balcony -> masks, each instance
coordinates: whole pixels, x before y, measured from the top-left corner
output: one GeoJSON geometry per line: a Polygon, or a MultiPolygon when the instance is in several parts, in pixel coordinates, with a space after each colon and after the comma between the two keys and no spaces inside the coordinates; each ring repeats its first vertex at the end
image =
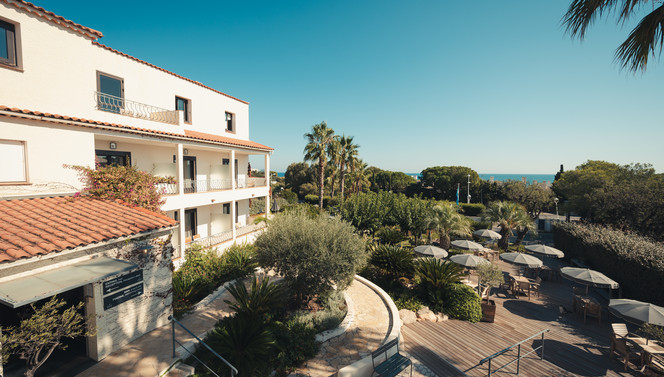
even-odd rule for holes
{"type": "Polygon", "coordinates": [[[266,222],[262,222],[258,224],[254,224],[243,226],[238,228],[236,232],[236,236],[239,237],[258,230],[262,229],[266,227],[266,222]]]}
{"type": "Polygon", "coordinates": [[[179,125],[179,116],[178,111],[165,109],[129,100],[122,98],[99,92],[94,92],[94,97],[96,105],[95,109],[131,117],[176,125],[179,125]]]}
{"type": "Polygon", "coordinates": [[[228,190],[232,188],[231,179],[220,179],[198,180],[194,180],[184,179],[184,193],[208,192],[211,191],[228,190]]]}
{"type": "Polygon", "coordinates": [[[249,177],[245,179],[239,179],[237,183],[238,188],[245,188],[262,187],[267,186],[267,183],[266,178],[262,177],[249,177]]]}
{"type": "MultiPolygon", "coordinates": [[[[187,243],[187,245],[191,245],[195,244],[200,245],[204,247],[212,247],[232,239],[232,231],[226,231],[209,236],[209,237],[193,239],[193,240],[187,243]]],[[[190,240],[191,238],[189,237],[185,240],[190,240]]]]}

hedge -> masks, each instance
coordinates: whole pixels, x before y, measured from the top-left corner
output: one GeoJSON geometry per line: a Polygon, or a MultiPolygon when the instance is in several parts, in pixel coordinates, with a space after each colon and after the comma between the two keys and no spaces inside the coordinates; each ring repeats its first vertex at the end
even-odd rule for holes
{"type": "Polygon", "coordinates": [[[652,303],[660,306],[664,305],[664,248],[664,243],[652,241],[651,239],[597,225],[574,223],[559,223],[555,225],[553,234],[555,246],[565,252],[565,258],[576,258],[618,282],[621,286],[624,297],[652,303]]]}
{"type": "Polygon", "coordinates": [[[483,204],[477,203],[460,203],[460,206],[463,214],[467,216],[478,216],[484,211],[485,207],[483,204]]]}

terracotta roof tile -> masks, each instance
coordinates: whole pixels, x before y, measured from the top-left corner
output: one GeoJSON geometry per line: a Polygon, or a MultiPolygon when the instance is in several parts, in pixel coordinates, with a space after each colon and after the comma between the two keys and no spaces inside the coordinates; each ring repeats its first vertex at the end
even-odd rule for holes
{"type": "Polygon", "coordinates": [[[84,35],[90,38],[95,39],[103,37],[102,33],[96,30],[84,26],[48,11],[29,2],[21,0],[0,0],[1,1],[18,9],[37,16],[46,20],[67,28],[84,35]]]}
{"type": "Polygon", "coordinates": [[[163,215],[140,208],[129,206],[118,201],[101,200],[88,197],[53,197],[43,198],[0,201],[0,212],[10,216],[3,216],[0,220],[0,263],[9,262],[19,259],[52,253],[122,237],[168,227],[177,224],[174,220],[163,215]]]}
{"type": "Polygon", "coordinates": [[[21,114],[40,117],[44,121],[49,121],[49,119],[55,119],[67,121],[70,125],[87,127],[92,128],[98,128],[107,127],[122,132],[138,134],[145,134],[172,139],[182,139],[196,141],[201,141],[215,144],[241,147],[264,151],[272,151],[273,148],[248,140],[244,140],[227,137],[188,130],[184,130],[184,134],[174,133],[135,127],[126,125],[97,121],[56,114],[49,114],[37,111],[14,108],[10,108],[6,106],[0,105],[0,111],[10,112],[12,116],[22,118],[21,114]]]}

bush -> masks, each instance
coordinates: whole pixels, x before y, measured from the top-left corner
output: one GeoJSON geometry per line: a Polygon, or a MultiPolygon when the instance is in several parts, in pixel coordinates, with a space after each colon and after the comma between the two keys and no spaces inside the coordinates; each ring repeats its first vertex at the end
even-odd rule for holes
{"type": "Polygon", "coordinates": [[[255,242],[259,264],[265,268],[274,268],[295,292],[302,303],[306,296],[321,295],[332,290],[334,285],[342,291],[351,283],[354,275],[366,263],[367,257],[364,240],[355,233],[351,225],[335,218],[330,218],[322,215],[312,218],[305,213],[295,213],[277,214],[265,232],[259,235],[255,242]]]}
{"type": "Polygon", "coordinates": [[[445,297],[444,298],[445,306],[444,311],[449,317],[468,321],[474,323],[479,322],[482,317],[480,298],[476,292],[470,287],[464,284],[454,284],[445,289],[444,293],[445,297]]]}
{"type": "MultiPolygon", "coordinates": [[[[306,195],[304,201],[309,204],[314,205],[318,205],[319,203],[319,196],[317,195],[313,195],[309,194],[311,195],[306,195]]],[[[330,196],[323,196],[323,208],[327,208],[329,204],[332,199],[330,196]]],[[[338,199],[335,204],[338,205],[338,199]]]]}
{"type": "Polygon", "coordinates": [[[453,262],[440,260],[432,258],[422,258],[417,261],[415,266],[417,274],[421,279],[421,286],[425,291],[442,289],[451,284],[458,283],[464,276],[463,267],[453,262]]]}
{"type": "Polygon", "coordinates": [[[382,270],[384,274],[390,275],[394,278],[404,277],[411,278],[414,274],[414,253],[407,249],[402,248],[398,246],[382,245],[378,245],[371,255],[370,263],[382,270]]]}
{"type": "Polygon", "coordinates": [[[334,290],[327,295],[320,298],[321,303],[324,305],[325,310],[311,311],[297,311],[291,320],[313,327],[316,333],[318,333],[338,327],[345,317],[347,313],[347,308],[343,293],[337,290],[334,290]]]}
{"type": "Polygon", "coordinates": [[[483,204],[477,203],[460,203],[461,210],[464,215],[469,216],[478,216],[485,210],[485,206],[483,204]]]}
{"type": "Polygon", "coordinates": [[[554,242],[556,247],[565,252],[565,258],[575,258],[585,262],[594,269],[605,274],[619,283],[623,291],[623,296],[652,303],[660,306],[664,305],[664,274],[664,243],[656,242],[644,237],[631,234],[597,225],[574,223],[557,223],[554,227],[554,242]]]}
{"type": "Polygon", "coordinates": [[[296,193],[295,193],[290,189],[286,189],[281,191],[280,196],[281,197],[286,200],[289,204],[295,204],[298,202],[298,198],[296,193]]]}
{"type": "Polygon", "coordinates": [[[321,344],[315,341],[316,331],[310,324],[308,324],[292,320],[285,323],[279,323],[275,324],[274,332],[279,348],[279,352],[276,357],[275,367],[277,371],[277,376],[284,376],[292,372],[305,361],[314,357],[318,352],[321,344]]]}
{"type": "Polygon", "coordinates": [[[473,221],[471,218],[470,223],[470,227],[473,232],[477,230],[484,229],[491,229],[492,225],[492,223],[487,221],[488,222],[480,221],[473,221]]]}
{"type": "Polygon", "coordinates": [[[417,297],[407,294],[403,293],[396,298],[392,295],[391,295],[394,302],[396,306],[399,310],[405,309],[416,312],[422,308],[422,303],[417,297]]]}
{"type": "Polygon", "coordinates": [[[250,200],[250,215],[254,216],[260,214],[265,213],[266,205],[266,200],[263,196],[258,198],[254,198],[250,200]]]}
{"type": "Polygon", "coordinates": [[[221,257],[222,262],[226,267],[228,276],[227,280],[230,280],[246,276],[252,273],[258,265],[255,256],[255,246],[250,244],[240,245],[234,244],[227,249],[221,257]]]}
{"type": "Polygon", "coordinates": [[[228,291],[233,297],[235,301],[223,300],[228,304],[230,309],[241,315],[257,319],[269,313],[276,313],[285,308],[284,303],[286,299],[286,292],[283,287],[278,284],[270,283],[269,276],[260,280],[254,274],[251,284],[251,290],[248,291],[243,281],[238,281],[228,287],[228,291]]]}
{"type": "Polygon", "coordinates": [[[379,229],[376,233],[376,235],[379,239],[381,243],[389,245],[395,245],[400,243],[406,239],[402,233],[398,230],[389,228],[388,227],[384,227],[379,229]]]}

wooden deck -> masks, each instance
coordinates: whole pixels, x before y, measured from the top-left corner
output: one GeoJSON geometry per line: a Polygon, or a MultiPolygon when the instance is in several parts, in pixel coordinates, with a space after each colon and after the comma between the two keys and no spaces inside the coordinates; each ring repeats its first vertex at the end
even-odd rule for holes
{"type": "MultiPolygon", "coordinates": [[[[506,292],[500,292],[493,297],[498,307],[495,323],[481,323],[472,324],[464,321],[452,320],[437,323],[429,322],[418,322],[402,327],[402,333],[407,351],[439,376],[487,376],[488,370],[487,365],[478,365],[480,360],[546,329],[551,329],[544,336],[543,360],[540,360],[541,351],[536,351],[520,361],[520,376],[639,376],[636,365],[630,364],[627,372],[623,372],[623,365],[615,357],[609,360],[610,338],[610,322],[622,320],[610,317],[605,307],[602,316],[602,322],[589,318],[585,326],[582,318],[573,313],[560,314],[559,306],[563,305],[568,311],[572,310],[572,284],[565,280],[558,282],[544,281],[541,297],[515,299],[506,292]]],[[[492,360],[492,371],[515,359],[517,352],[516,348],[492,360]]],[[[522,355],[543,344],[539,336],[524,343],[521,348],[522,355]]],[[[516,376],[516,362],[492,376],[516,376]]],[[[496,262],[508,269],[502,262],[496,262]]]]}

